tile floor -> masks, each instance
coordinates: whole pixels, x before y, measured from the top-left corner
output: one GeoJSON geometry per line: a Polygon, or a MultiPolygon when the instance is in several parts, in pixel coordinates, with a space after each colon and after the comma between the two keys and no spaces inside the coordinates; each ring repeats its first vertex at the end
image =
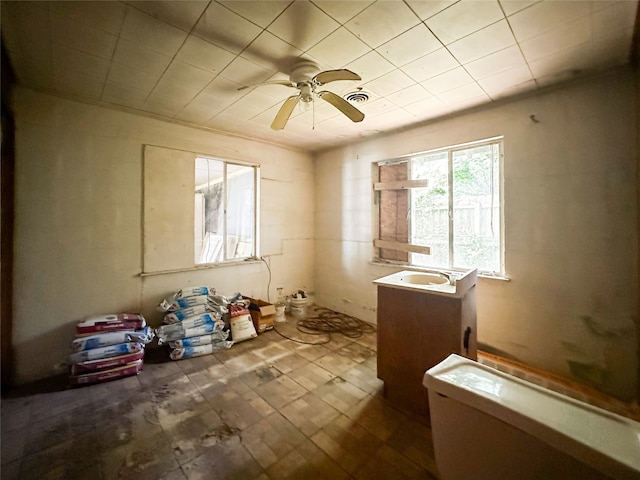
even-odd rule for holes
{"type": "MultiPolygon", "coordinates": [[[[252,340],[234,345],[231,349],[211,355],[174,362],[148,358],[140,375],[93,386],[73,389],[59,388],[27,395],[16,392],[1,401],[2,454],[1,479],[137,479],[235,479],[242,480],[311,479],[437,479],[430,433],[423,420],[407,414],[386,403],[382,395],[382,382],[376,378],[376,337],[374,332],[353,340],[335,333],[331,342],[323,345],[305,345],[286,339],[272,330],[252,340]]],[[[295,321],[277,324],[283,332],[295,321]]]]}

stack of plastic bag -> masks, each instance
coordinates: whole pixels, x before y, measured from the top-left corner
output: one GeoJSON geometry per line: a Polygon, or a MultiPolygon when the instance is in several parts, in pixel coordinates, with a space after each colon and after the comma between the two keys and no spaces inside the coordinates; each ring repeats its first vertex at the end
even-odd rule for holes
{"type": "Polygon", "coordinates": [[[69,357],[70,371],[69,381],[72,386],[100,383],[137,374],[142,369],[145,345],[151,341],[154,336],[153,330],[147,326],[144,317],[138,314],[123,313],[91,317],[79,323],[76,328],[76,336],[71,345],[72,352],[69,357]]]}
{"type": "Polygon", "coordinates": [[[229,338],[229,331],[225,327],[223,316],[228,313],[229,300],[225,296],[216,295],[215,289],[211,287],[189,287],[181,289],[161,302],[157,309],[165,312],[163,325],[156,330],[159,345],[168,344],[171,349],[170,358],[176,360],[210,354],[214,352],[230,348],[234,344],[229,338]]]}

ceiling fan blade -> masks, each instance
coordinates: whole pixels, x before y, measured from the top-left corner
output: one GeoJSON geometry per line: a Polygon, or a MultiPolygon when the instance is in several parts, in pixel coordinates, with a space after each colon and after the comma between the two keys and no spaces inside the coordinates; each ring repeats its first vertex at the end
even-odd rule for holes
{"type": "Polygon", "coordinates": [[[361,122],[364,118],[364,114],[345,100],[339,96],[331,92],[327,91],[323,91],[317,93],[321,98],[329,103],[334,106],[354,122],[361,122]]]}
{"type": "Polygon", "coordinates": [[[361,77],[357,74],[349,70],[345,69],[340,69],[336,70],[329,70],[318,73],[314,78],[313,76],[313,82],[318,85],[322,85],[331,82],[341,80],[351,80],[360,81],[361,77]]]}
{"type": "Polygon", "coordinates": [[[293,110],[298,102],[299,96],[292,96],[287,98],[279,110],[270,127],[275,130],[283,130],[293,110]]]}
{"type": "Polygon", "coordinates": [[[249,85],[240,87],[237,89],[238,91],[250,88],[269,85],[281,85],[291,87],[296,87],[296,84],[294,82],[283,80],[277,80],[275,81],[269,81],[258,84],[249,85]]]}

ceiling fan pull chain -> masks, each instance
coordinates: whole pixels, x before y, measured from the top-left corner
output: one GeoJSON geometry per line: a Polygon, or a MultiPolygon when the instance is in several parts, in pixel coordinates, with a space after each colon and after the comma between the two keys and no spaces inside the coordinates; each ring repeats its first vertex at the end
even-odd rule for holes
{"type": "Polygon", "coordinates": [[[315,130],[315,97],[312,102],[312,130],[315,130]]]}

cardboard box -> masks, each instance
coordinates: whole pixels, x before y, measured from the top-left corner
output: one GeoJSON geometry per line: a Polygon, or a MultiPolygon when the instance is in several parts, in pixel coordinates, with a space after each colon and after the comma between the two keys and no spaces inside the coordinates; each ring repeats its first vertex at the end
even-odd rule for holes
{"type": "Polygon", "coordinates": [[[274,305],[258,299],[248,298],[250,301],[249,309],[253,323],[257,333],[263,333],[266,331],[273,329],[276,310],[274,305]]]}

